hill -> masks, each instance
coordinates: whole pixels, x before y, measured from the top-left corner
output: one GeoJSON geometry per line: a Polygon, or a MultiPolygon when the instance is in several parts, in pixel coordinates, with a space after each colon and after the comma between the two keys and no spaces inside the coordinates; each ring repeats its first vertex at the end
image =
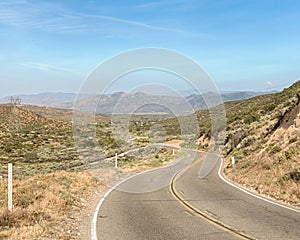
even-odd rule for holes
{"type": "MultiPolygon", "coordinates": [[[[93,112],[96,108],[98,113],[109,114],[114,113],[119,114],[123,114],[135,112],[140,114],[143,113],[159,113],[170,114],[170,109],[167,107],[173,107],[172,111],[182,115],[191,113],[198,110],[207,108],[204,98],[213,101],[216,95],[213,93],[204,93],[203,96],[194,93],[186,97],[154,95],[141,92],[130,93],[120,92],[115,92],[117,93],[106,95],[81,95],[76,105],[81,109],[87,112],[93,112]],[[187,109],[187,104],[189,104],[189,109],[187,109]],[[141,104],[144,107],[140,108],[141,104]]],[[[78,96],[74,93],[39,93],[41,94],[27,95],[20,95],[22,103],[28,105],[45,106],[66,109],[73,109],[75,100],[78,96]]],[[[240,92],[222,93],[221,96],[225,102],[229,101],[245,99],[255,96],[264,94],[264,92],[244,92],[240,92]]],[[[0,100],[0,103],[8,103],[9,96],[0,100]]]]}
{"type": "MultiPolygon", "coordinates": [[[[207,107],[204,98],[208,101],[213,102],[216,97],[217,97],[215,93],[204,93],[203,96],[196,94],[191,95],[186,98],[190,104],[195,108],[193,109],[200,110],[207,109],[207,107]]],[[[262,95],[267,93],[263,92],[256,92],[246,91],[243,91],[239,92],[235,92],[225,93],[221,93],[221,96],[224,102],[226,102],[238,100],[243,100],[251,98],[257,96],[262,95]]]]}
{"type": "Polygon", "coordinates": [[[300,127],[300,81],[290,87],[279,93],[256,97],[245,101],[228,103],[226,104],[226,108],[228,119],[227,137],[224,152],[227,157],[227,166],[225,172],[230,179],[258,192],[270,196],[279,200],[287,201],[300,207],[300,127]],[[229,160],[233,155],[237,162],[234,168],[230,167],[229,160]]]}
{"type": "MultiPolygon", "coordinates": [[[[86,136],[77,136],[77,140],[82,141],[84,146],[77,148],[75,144],[72,125],[73,111],[46,107],[27,105],[10,105],[0,105],[0,223],[0,239],[80,239],[82,235],[78,236],[80,224],[84,228],[89,228],[89,212],[84,213],[83,216],[79,216],[81,210],[85,209],[91,205],[91,199],[95,195],[95,204],[109,185],[130,171],[139,171],[163,165],[174,158],[172,151],[163,148],[159,149],[152,147],[129,151],[118,158],[118,169],[114,169],[114,158],[103,161],[102,156],[112,156],[128,149],[120,149],[117,142],[122,140],[112,136],[110,116],[97,114],[92,124],[96,126],[96,137],[93,142],[86,136]],[[7,176],[7,163],[13,163],[13,211],[8,211],[7,206],[8,199],[7,176]],[[87,160],[81,157],[88,156],[87,160]]],[[[156,120],[155,116],[142,116],[152,121],[156,120]]],[[[85,117],[90,113],[77,113],[85,117]]],[[[136,148],[136,145],[130,145],[129,148],[136,148]]],[[[135,116],[138,120],[141,116],[135,116]]]]}
{"type": "Polygon", "coordinates": [[[18,167],[15,171],[19,177],[30,175],[37,173],[46,173],[51,171],[51,169],[61,170],[66,169],[72,166],[83,165],[79,161],[78,155],[74,147],[72,131],[72,125],[68,118],[67,114],[64,114],[64,119],[60,119],[54,110],[48,109],[51,118],[42,115],[30,110],[31,106],[22,106],[0,105],[0,161],[0,165],[5,166],[1,170],[0,175],[6,175],[4,168],[8,162],[17,163],[18,167]]]}
{"type": "MultiPolygon", "coordinates": [[[[300,80],[281,92],[257,96],[249,99],[236,101],[230,101],[225,103],[227,127],[225,137],[224,147],[222,153],[225,159],[226,166],[224,172],[231,180],[259,193],[293,204],[300,207],[300,114],[300,80]],[[236,163],[233,169],[231,165],[231,157],[235,157],[236,163]]],[[[158,123],[163,126],[167,135],[167,139],[180,139],[184,140],[181,146],[194,146],[198,145],[199,149],[206,150],[209,145],[211,134],[210,130],[211,124],[210,115],[208,110],[201,110],[196,112],[199,124],[200,132],[197,132],[193,135],[186,137],[181,135],[179,120],[175,118],[162,120],[158,123]]],[[[183,115],[181,122],[187,122],[188,118],[183,115]]]]}
{"type": "MultiPolygon", "coordinates": [[[[21,179],[38,174],[52,173],[60,170],[75,171],[80,171],[95,166],[95,162],[101,162],[105,158],[115,156],[115,153],[120,153],[132,149],[137,148],[140,144],[144,145],[144,141],[136,141],[129,143],[123,140],[124,136],[113,133],[111,123],[111,116],[100,114],[92,115],[96,133],[96,138],[92,139],[86,136],[86,131],[74,136],[75,127],[72,124],[74,111],[47,107],[28,105],[13,105],[7,104],[0,107],[0,176],[7,176],[7,163],[14,163],[14,176],[21,179]],[[75,145],[75,137],[78,142],[81,146],[75,145]]],[[[134,123],[138,119],[154,122],[167,116],[162,115],[145,115],[141,116],[131,116],[130,121],[134,123]]],[[[133,160],[129,153],[124,157],[119,157],[119,164],[120,166],[128,162],[133,160]]],[[[91,113],[84,112],[75,112],[83,119],[91,113]]],[[[81,125],[81,130],[86,127],[90,131],[89,126],[81,125]]],[[[125,116],[121,115],[117,117],[122,118],[125,116]]]]}
{"type": "MultiPolygon", "coordinates": [[[[227,119],[227,126],[225,144],[223,151],[225,158],[226,165],[224,172],[232,181],[259,193],[300,207],[300,127],[300,80],[291,86],[278,93],[263,95],[240,101],[234,101],[225,103],[227,119]],[[236,163],[233,169],[231,165],[230,157],[235,157],[236,163]]],[[[200,148],[205,148],[210,138],[210,125],[208,112],[200,111],[196,113],[202,121],[200,143],[200,148]]]]}

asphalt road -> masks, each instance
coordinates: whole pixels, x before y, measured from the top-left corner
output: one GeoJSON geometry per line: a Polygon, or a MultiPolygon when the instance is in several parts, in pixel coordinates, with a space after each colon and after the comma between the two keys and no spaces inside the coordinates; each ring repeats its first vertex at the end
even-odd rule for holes
{"type": "MultiPolygon", "coordinates": [[[[196,156],[190,156],[167,167],[141,174],[124,182],[107,196],[100,209],[97,220],[97,239],[112,240],[116,239],[129,240],[165,239],[169,240],[196,239],[300,239],[300,213],[279,207],[244,193],[221,180],[218,175],[219,163],[206,178],[199,178],[199,173],[201,166],[201,161],[193,161],[196,156]]],[[[217,155],[208,155],[212,160],[216,160],[217,155]]],[[[197,154],[197,159],[201,158],[201,154],[197,154]]]]}

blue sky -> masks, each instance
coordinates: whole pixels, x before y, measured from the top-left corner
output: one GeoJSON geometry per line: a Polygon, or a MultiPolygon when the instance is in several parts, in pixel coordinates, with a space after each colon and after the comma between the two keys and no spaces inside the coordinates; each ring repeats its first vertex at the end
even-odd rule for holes
{"type": "MultiPolygon", "coordinates": [[[[1,84],[0,97],[14,94],[48,92],[77,92],[87,75],[99,64],[110,57],[127,50],[145,47],[158,47],[176,50],[196,60],[213,78],[220,90],[253,90],[270,89],[280,86],[286,86],[300,78],[300,1],[258,0],[227,0],[222,1],[200,0],[122,1],[57,0],[49,1],[19,0],[0,0],[0,78],[1,84]]],[[[178,82],[178,88],[183,87],[178,82]]]]}

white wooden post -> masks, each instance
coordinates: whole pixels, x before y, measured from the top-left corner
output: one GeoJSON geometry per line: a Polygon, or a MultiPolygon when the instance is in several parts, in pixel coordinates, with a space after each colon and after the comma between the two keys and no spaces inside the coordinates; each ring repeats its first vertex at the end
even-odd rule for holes
{"type": "Polygon", "coordinates": [[[11,211],[12,211],[12,165],[10,162],[8,165],[8,210],[11,211]]]}
{"type": "Polygon", "coordinates": [[[118,168],[118,154],[116,152],[115,157],[115,168],[118,168]]]}
{"type": "Polygon", "coordinates": [[[175,155],[175,149],[173,149],[172,154],[175,155]]]}
{"type": "Polygon", "coordinates": [[[231,161],[232,167],[234,167],[235,163],[235,158],[233,157],[232,156],[231,161]]]}

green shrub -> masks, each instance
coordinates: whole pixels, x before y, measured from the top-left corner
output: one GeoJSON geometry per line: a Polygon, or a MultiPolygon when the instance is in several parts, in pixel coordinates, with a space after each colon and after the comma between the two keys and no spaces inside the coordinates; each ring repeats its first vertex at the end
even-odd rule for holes
{"type": "Polygon", "coordinates": [[[274,146],[270,152],[270,154],[274,154],[278,153],[282,150],[279,146],[275,146],[275,148],[274,146]]]}
{"type": "Polygon", "coordinates": [[[263,109],[267,112],[269,112],[273,111],[276,107],[277,105],[274,103],[269,104],[265,105],[263,109]]]}
{"type": "Polygon", "coordinates": [[[259,115],[255,114],[249,114],[251,115],[247,115],[244,120],[245,125],[246,124],[250,124],[254,122],[259,121],[260,117],[259,115]]]}
{"type": "Polygon", "coordinates": [[[293,143],[297,141],[299,139],[296,137],[292,137],[294,138],[289,139],[289,143],[293,143]]]}
{"type": "Polygon", "coordinates": [[[285,181],[292,180],[298,182],[300,181],[300,168],[296,169],[294,169],[294,170],[284,175],[282,179],[285,181]]]}
{"type": "Polygon", "coordinates": [[[24,158],[26,159],[24,160],[30,161],[34,161],[38,159],[38,153],[34,151],[35,152],[29,152],[25,153],[24,158]]]}
{"type": "Polygon", "coordinates": [[[293,158],[291,157],[298,153],[298,151],[296,147],[294,146],[293,146],[291,147],[286,151],[285,150],[285,154],[284,152],[286,158],[289,159],[293,158]]]}

